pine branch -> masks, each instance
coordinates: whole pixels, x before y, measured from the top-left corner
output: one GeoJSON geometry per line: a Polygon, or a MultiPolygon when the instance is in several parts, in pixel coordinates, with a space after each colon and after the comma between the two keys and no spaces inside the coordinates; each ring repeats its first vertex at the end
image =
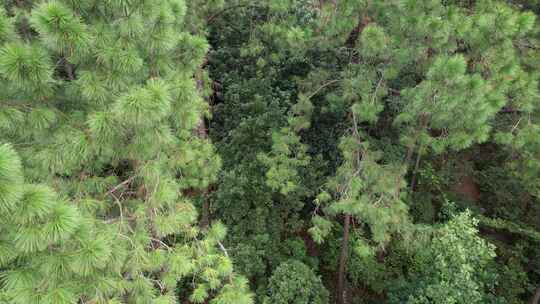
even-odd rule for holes
{"type": "Polygon", "coordinates": [[[218,244],[220,248],[224,253],[226,257],[229,257],[228,253],[226,249],[220,241],[217,241],[218,244]]]}
{"type": "Polygon", "coordinates": [[[332,80],[325,83],[318,88],[311,94],[306,98],[310,99],[316,95],[317,95],[319,91],[337,82],[341,81],[341,79],[334,79],[336,80],[332,80]]]}
{"type": "Polygon", "coordinates": [[[169,246],[161,240],[157,238],[151,237],[151,241],[152,240],[158,243],[169,250],[171,250],[170,246],[169,246]]]}
{"type": "MultiPolygon", "coordinates": [[[[217,243],[220,248],[224,253],[224,254],[228,259],[229,257],[229,255],[226,249],[220,241],[218,239],[217,243]]],[[[229,283],[232,284],[233,282],[233,280],[232,275],[229,275],[229,283]]]]}
{"type": "Polygon", "coordinates": [[[132,182],[133,180],[136,176],[133,176],[131,177],[117,185],[108,191],[108,192],[104,194],[104,198],[105,197],[111,194],[120,188],[132,182]]]}

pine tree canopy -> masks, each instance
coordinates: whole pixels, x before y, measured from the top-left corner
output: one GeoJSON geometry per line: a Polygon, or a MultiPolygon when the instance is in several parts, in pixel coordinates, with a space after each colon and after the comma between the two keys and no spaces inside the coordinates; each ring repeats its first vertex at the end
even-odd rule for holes
{"type": "Polygon", "coordinates": [[[219,245],[225,236],[225,227],[217,222],[201,231],[195,223],[198,213],[194,203],[203,197],[197,194],[215,180],[221,161],[208,139],[199,137],[194,131],[207,111],[200,83],[206,82],[201,65],[208,48],[205,38],[191,33],[185,19],[188,8],[184,1],[161,1],[116,2],[100,1],[46,1],[6,3],[0,13],[2,28],[0,55],[1,99],[1,175],[2,245],[1,256],[2,278],[0,299],[6,303],[175,303],[184,297],[195,303],[252,303],[246,280],[235,275],[231,260],[219,245]]]}
{"type": "Polygon", "coordinates": [[[399,304],[540,304],[540,3],[536,0],[5,0],[0,5],[0,304],[399,304]]]}

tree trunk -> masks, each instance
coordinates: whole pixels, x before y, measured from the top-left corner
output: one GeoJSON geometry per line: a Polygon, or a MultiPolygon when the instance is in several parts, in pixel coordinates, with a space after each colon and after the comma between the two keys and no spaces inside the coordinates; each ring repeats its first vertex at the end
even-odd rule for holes
{"type": "Polygon", "coordinates": [[[348,248],[350,229],[350,224],[351,216],[348,214],[346,214],[344,219],[343,232],[343,236],[340,256],[338,268],[338,279],[336,297],[337,295],[337,304],[345,304],[346,302],[345,289],[344,291],[345,276],[348,254],[348,248]]]}
{"type": "Polygon", "coordinates": [[[363,30],[371,21],[370,17],[364,16],[359,20],[359,22],[358,23],[349,34],[347,39],[345,43],[346,47],[350,48],[354,48],[356,45],[357,41],[363,30]]]}
{"type": "MultiPolygon", "coordinates": [[[[345,214],[343,228],[343,236],[339,261],[338,268],[338,272],[336,298],[338,304],[346,304],[345,285],[345,278],[347,265],[350,230],[351,214],[345,214]]],[[[370,17],[363,16],[359,21],[356,27],[350,33],[345,44],[349,48],[354,48],[359,37],[363,30],[371,21],[370,17]]],[[[353,112],[354,134],[359,144],[360,142],[360,136],[358,132],[356,118],[353,112]]],[[[357,160],[356,166],[360,166],[361,151],[357,151],[357,160]]]]}
{"type": "Polygon", "coordinates": [[[202,212],[201,216],[200,225],[201,228],[206,228],[208,227],[210,223],[209,214],[209,201],[207,197],[206,193],[204,193],[202,208],[202,212]]]}
{"type": "Polygon", "coordinates": [[[416,145],[414,144],[410,146],[409,146],[407,150],[407,153],[405,158],[404,163],[407,167],[408,169],[409,167],[409,163],[411,162],[414,150],[416,145]]]}
{"type": "Polygon", "coordinates": [[[415,191],[416,184],[417,178],[417,170],[418,172],[421,156],[420,151],[418,151],[414,169],[413,168],[411,183],[411,191],[415,191]]]}
{"type": "Polygon", "coordinates": [[[533,298],[531,298],[530,304],[538,304],[540,300],[540,288],[539,286],[536,290],[535,294],[534,294],[533,298]]]}
{"type": "MultiPolygon", "coordinates": [[[[208,197],[209,189],[205,189],[201,195],[203,200],[202,204],[201,217],[199,224],[200,228],[206,228],[210,225],[209,212],[210,206],[208,197]]],[[[206,125],[205,118],[201,117],[199,124],[196,130],[196,133],[199,138],[206,139],[208,138],[208,131],[206,125]]]]}
{"type": "Polygon", "coordinates": [[[67,59],[64,59],[64,61],[66,72],[67,75],[69,80],[71,81],[75,80],[74,67],[71,63],[69,63],[67,59]]]}
{"type": "MultiPolygon", "coordinates": [[[[207,228],[210,223],[208,192],[209,194],[209,188],[205,189],[202,194],[201,193],[203,202],[202,203],[201,218],[199,223],[199,227],[203,228],[207,228]]],[[[199,123],[194,131],[197,136],[202,139],[208,139],[208,131],[206,122],[204,117],[200,117],[199,123]]],[[[197,84],[197,88],[201,93],[203,90],[203,83],[201,79],[202,78],[198,78],[196,84],[197,84]]],[[[208,60],[205,56],[205,61],[202,66],[205,66],[208,60]]]]}

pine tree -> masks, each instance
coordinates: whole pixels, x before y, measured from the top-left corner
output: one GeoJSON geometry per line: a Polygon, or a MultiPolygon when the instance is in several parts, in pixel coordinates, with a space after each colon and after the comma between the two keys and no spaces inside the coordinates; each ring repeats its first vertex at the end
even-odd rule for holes
{"type": "Polygon", "coordinates": [[[97,297],[101,296],[92,289],[97,287],[103,295],[109,294],[112,285],[119,282],[115,276],[107,274],[105,267],[112,258],[113,245],[108,238],[99,235],[110,231],[99,229],[90,221],[84,219],[75,206],[69,204],[48,187],[43,185],[25,183],[20,159],[12,147],[3,143],[0,147],[0,170],[2,189],[0,193],[2,224],[0,228],[3,234],[0,253],[2,288],[0,292],[0,302],[5,303],[75,303],[79,295],[97,297]],[[87,285],[91,281],[95,282],[94,286],[87,285]]]}
{"type": "MultiPolygon", "coordinates": [[[[343,303],[343,283],[348,253],[349,231],[353,216],[370,227],[370,234],[376,244],[383,244],[390,239],[379,235],[378,231],[407,231],[408,225],[403,194],[408,191],[401,179],[404,174],[399,167],[410,168],[412,175],[410,190],[414,190],[421,155],[441,154],[449,150],[462,150],[476,143],[486,142],[490,137],[496,116],[502,110],[516,90],[522,92],[525,104],[533,95],[537,85],[520,67],[516,48],[510,46],[512,42],[523,38],[531,31],[534,18],[528,13],[520,13],[503,4],[490,1],[481,1],[468,11],[456,5],[443,4],[438,1],[412,1],[369,3],[359,2],[349,4],[346,13],[335,10],[333,14],[337,20],[347,20],[347,13],[357,11],[357,26],[351,30],[345,43],[350,50],[349,60],[335,81],[334,92],[327,93],[326,99],[348,112],[350,130],[344,139],[343,162],[336,175],[338,182],[329,182],[337,191],[321,195],[317,201],[335,201],[324,211],[327,215],[343,213],[343,237],[338,272],[337,298],[343,303]],[[368,143],[375,142],[371,137],[397,136],[407,151],[402,159],[390,164],[382,164],[390,158],[384,154],[373,158],[368,143]],[[391,198],[370,220],[368,207],[385,197],[391,198]],[[491,16],[508,26],[494,36],[494,27],[485,23],[491,16]],[[393,122],[395,132],[372,131],[371,126],[380,127],[389,120],[393,122]],[[342,189],[358,189],[351,198],[334,185],[341,185],[342,189]],[[385,184],[384,191],[369,188],[369,184],[385,184]],[[514,82],[515,75],[522,75],[521,85],[514,82]],[[386,216],[396,220],[395,224],[384,222],[386,216]],[[355,193],[366,198],[355,202],[355,193]],[[411,165],[413,154],[417,154],[415,164],[411,165]],[[393,185],[383,180],[394,180],[393,185]],[[367,128],[371,132],[365,133],[362,128],[367,128]],[[377,174],[369,173],[372,168],[377,174]],[[501,45],[507,45],[504,52],[501,45]],[[373,165],[361,164],[365,161],[373,165]],[[358,179],[355,187],[355,175],[358,179]]],[[[313,220],[315,225],[311,230],[313,236],[320,241],[331,231],[331,223],[317,215],[313,220]]],[[[357,251],[369,255],[374,250],[367,246],[357,251]]],[[[343,28],[336,24],[329,27],[343,32],[343,28]]]]}
{"type": "Polygon", "coordinates": [[[0,14],[0,75],[2,79],[0,98],[0,140],[12,143],[21,157],[24,171],[11,147],[3,146],[1,175],[7,180],[2,195],[2,216],[12,219],[1,227],[7,232],[2,254],[2,300],[12,303],[177,303],[180,297],[196,303],[252,303],[246,280],[235,275],[226,250],[221,244],[225,234],[225,227],[218,222],[202,232],[195,224],[197,211],[194,205],[201,197],[197,195],[215,179],[221,163],[208,139],[198,137],[194,131],[207,110],[200,83],[205,79],[200,67],[209,48],[204,37],[190,34],[183,19],[188,13],[185,1],[156,0],[152,1],[21,1],[7,4],[0,14]],[[55,189],[23,182],[23,172],[28,181],[46,184],[55,189]]]}

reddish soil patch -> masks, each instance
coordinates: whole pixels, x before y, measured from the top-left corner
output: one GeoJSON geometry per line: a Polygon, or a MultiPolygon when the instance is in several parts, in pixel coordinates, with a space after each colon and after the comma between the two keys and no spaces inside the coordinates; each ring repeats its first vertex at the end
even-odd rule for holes
{"type": "Polygon", "coordinates": [[[452,191],[453,191],[459,194],[472,201],[477,202],[480,198],[481,193],[480,192],[479,186],[476,182],[473,177],[467,175],[462,178],[461,178],[460,182],[452,187],[452,191]]]}

